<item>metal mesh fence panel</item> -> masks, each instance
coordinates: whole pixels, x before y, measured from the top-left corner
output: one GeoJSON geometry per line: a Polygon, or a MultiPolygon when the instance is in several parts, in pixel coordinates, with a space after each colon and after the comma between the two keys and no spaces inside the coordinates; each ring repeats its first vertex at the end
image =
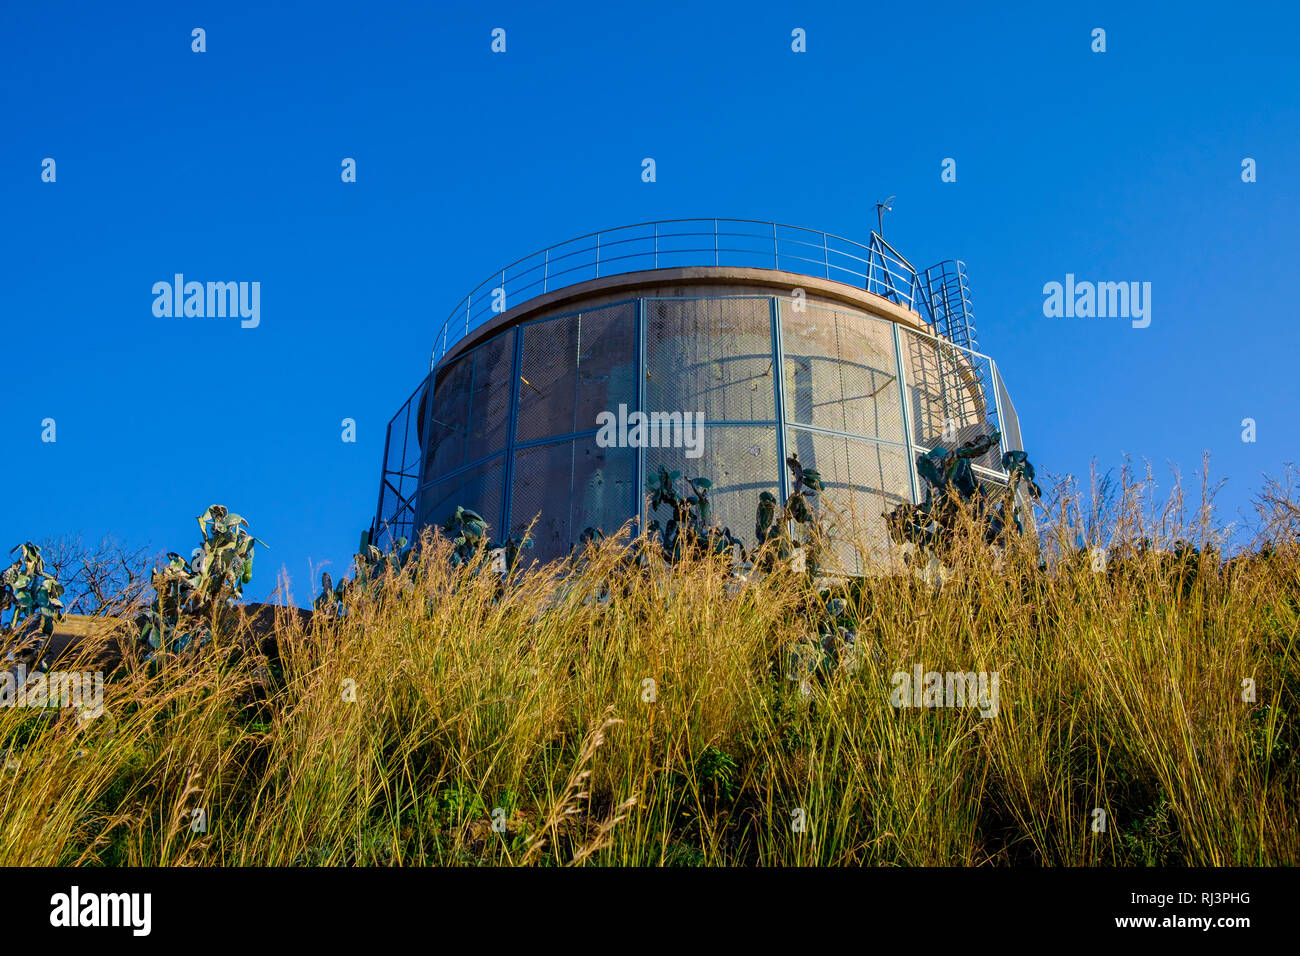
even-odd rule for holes
{"type": "Polygon", "coordinates": [[[428,393],[426,380],[399,410],[387,427],[386,450],[375,530],[377,537],[376,544],[386,548],[402,536],[412,540],[415,524],[415,501],[420,479],[421,449],[419,431],[420,411],[428,393]]]}
{"type": "Polygon", "coordinates": [[[579,331],[575,409],[576,413],[576,432],[597,428],[596,416],[603,410],[617,414],[620,403],[635,410],[637,397],[636,364],[636,303],[630,302],[585,312],[578,317],[579,331]]]}
{"type": "Polygon", "coordinates": [[[635,303],[623,303],[524,325],[519,390],[519,413],[515,440],[525,442],[578,433],[597,428],[596,417],[600,411],[616,411],[620,402],[634,409],[636,398],[635,364],[636,352],[635,303]]]}
{"type": "Polygon", "coordinates": [[[426,476],[435,477],[502,450],[506,447],[515,331],[509,330],[477,347],[438,372],[426,415],[425,444],[427,451],[426,476]]]}
{"type": "MultiPolygon", "coordinates": [[[[776,428],[769,426],[706,426],[703,430],[703,454],[697,458],[687,458],[685,448],[649,448],[645,450],[645,469],[647,477],[655,475],[660,467],[681,473],[684,478],[707,477],[712,483],[713,520],[717,525],[728,528],[748,546],[754,545],[756,516],[759,495],[766,490],[778,497],[779,467],[776,428]]],[[[647,514],[647,520],[659,519],[661,525],[667,521],[669,514],[661,508],[660,512],[647,514]]]]}
{"type": "Polygon", "coordinates": [[[453,476],[427,484],[421,494],[419,502],[419,527],[427,525],[442,526],[459,505],[478,512],[489,525],[489,534],[494,538],[500,537],[505,457],[503,453],[495,458],[453,476]]]}
{"type": "MultiPolygon", "coordinates": [[[[938,445],[950,448],[986,434],[997,427],[996,405],[992,400],[990,363],[984,357],[927,336],[900,329],[907,376],[908,395],[913,426],[913,442],[926,451],[938,445]]],[[[996,447],[974,462],[989,468],[1000,469],[1001,450],[996,447]]]]}
{"type": "Polygon", "coordinates": [[[995,394],[995,378],[992,360],[979,353],[965,352],[962,353],[969,364],[968,368],[973,369],[973,381],[965,380],[966,387],[975,394],[975,403],[987,427],[985,433],[991,428],[1002,430],[995,394]]]}
{"type": "Polygon", "coordinates": [[[466,438],[469,409],[466,397],[471,388],[474,368],[474,357],[472,353],[459,359],[436,373],[428,408],[428,426],[424,429],[426,441],[426,475],[436,476],[461,466],[465,461],[466,438]]]}
{"type": "Polygon", "coordinates": [[[515,450],[513,486],[511,490],[511,536],[522,536],[526,530],[531,534],[533,546],[527,558],[547,561],[567,553],[571,540],[569,533],[574,451],[572,440],[558,442],[515,450]]]}
{"type": "Polygon", "coordinates": [[[826,488],[818,497],[823,523],[833,541],[833,556],[842,572],[860,574],[871,564],[881,565],[889,559],[890,545],[884,514],[901,503],[912,501],[909,456],[904,448],[793,428],[787,432],[787,453],[797,453],[801,464],[819,471],[826,488]]]}
{"type": "Polygon", "coordinates": [[[864,315],[810,306],[800,313],[784,303],[781,323],[785,370],[784,389],[787,421],[828,429],[900,442],[904,440],[902,409],[892,328],[888,322],[864,315]]]}
{"type": "Polygon", "coordinates": [[[469,404],[465,461],[473,461],[506,448],[511,394],[511,374],[515,344],[515,331],[511,330],[499,335],[475,349],[473,353],[474,366],[469,404]]]}
{"type": "Polygon", "coordinates": [[[576,430],[574,400],[577,376],[578,323],[575,316],[563,316],[527,324],[522,328],[523,342],[519,373],[519,407],[515,441],[523,442],[554,436],[571,434],[576,430]]]}
{"type": "Polygon", "coordinates": [[[701,413],[707,421],[775,421],[775,406],[770,297],[755,298],[645,299],[646,342],[646,411],[701,413]]]}
{"type": "Polygon", "coordinates": [[[636,450],[631,448],[598,447],[594,436],[574,440],[572,493],[569,505],[570,523],[569,534],[572,541],[576,542],[585,528],[596,528],[608,535],[614,535],[636,512],[637,493],[634,484],[636,450]]]}
{"type": "Polygon", "coordinates": [[[635,512],[633,489],[635,450],[628,448],[598,448],[593,437],[588,437],[516,449],[511,504],[511,535],[520,536],[530,529],[533,545],[528,557],[545,562],[565,555],[587,527],[597,528],[612,536],[635,512]]]}

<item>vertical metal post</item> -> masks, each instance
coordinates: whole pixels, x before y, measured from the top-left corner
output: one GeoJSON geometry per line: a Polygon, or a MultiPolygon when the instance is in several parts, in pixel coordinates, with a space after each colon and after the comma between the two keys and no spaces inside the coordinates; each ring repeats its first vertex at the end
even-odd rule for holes
{"type": "Polygon", "coordinates": [[[389,446],[390,448],[392,424],[391,420],[386,430],[385,443],[381,471],[381,481],[376,510],[376,516],[372,526],[372,537],[378,534],[385,519],[383,512],[383,506],[384,490],[387,484],[389,446]]]}
{"type": "Polygon", "coordinates": [[[902,331],[897,323],[892,323],[896,365],[898,373],[897,377],[900,393],[902,412],[903,437],[906,448],[909,481],[913,504],[920,504],[919,478],[916,471],[915,460],[916,455],[913,437],[910,396],[902,347],[902,331]]]}
{"type": "Polygon", "coordinates": [[[782,340],[782,315],[780,297],[771,296],[771,315],[772,355],[774,384],[775,415],[777,430],[778,484],[779,498],[783,507],[788,498],[790,491],[786,463],[786,418],[784,400],[784,360],[782,340]]]}
{"type": "Polygon", "coordinates": [[[715,262],[715,266],[719,266],[718,239],[718,220],[714,219],[714,242],[715,262]]]}
{"type": "Polygon", "coordinates": [[[658,270],[658,236],[659,224],[657,221],[654,225],[653,241],[654,263],[654,268],[658,270]]]}
{"type": "Polygon", "coordinates": [[[829,258],[827,234],[823,231],[823,246],[825,270],[825,278],[829,281],[829,258]]]}
{"type": "Polygon", "coordinates": [[[1000,374],[994,361],[990,356],[988,360],[992,380],[990,384],[993,395],[995,411],[997,416],[1000,435],[1000,444],[1003,454],[1011,450],[1007,444],[1007,436],[1000,398],[1000,374]]]}
{"type": "MultiPolygon", "coordinates": [[[[430,432],[427,426],[432,422],[420,422],[418,414],[419,406],[421,402],[417,400],[416,405],[417,421],[416,419],[417,441],[421,449],[420,467],[418,471],[418,478],[422,482],[424,477],[425,453],[425,442],[429,439],[430,432]]],[[[436,382],[436,369],[427,374],[419,392],[415,393],[423,400],[427,399],[430,419],[433,413],[432,407],[434,386],[436,382]]]]}
{"type": "Polygon", "coordinates": [[[427,433],[419,419],[419,410],[422,403],[428,410],[428,415],[432,416],[433,412],[432,405],[434,388],[436,380],[436,371],[431,371],[426,377],[425,383],[417,393],[422,401],[417,401],[415,406],[417,437],[417,441],[420,451],[419,463],[416,473],[416,486],[411,505],[411,541],[415,540],[419,530],[417,526],[420,499],[424,486],[427,461],[432,450],[425,448],[427,433]]]}
{"type": "Polygon", "coordinates": [[[595,277],[600,278],[600,250],[601,234],[597,232],[596,236],[595,277]]]}
{"type": "Polygon", "coordinates": [[[772,225],[772,231],[774,258],[774,268],[779,271],[779,247],[775,222],[772,225]]]}
{"type": "MultiPolygon", "coordinates": [[[[636,379],[636,410],[641,412],[645,411],[646,344],[645,297],[637,297],[636,302],[635,322],[636,328],[635,360],[634,365],[636,379]]],[[[648,520],[645,510],[643,490],[646,484],[644,443],[638,443],[635,453],[633,484],[634,503],[638,520],[637,534],[644,533],[648,520]]]]}
{"type": "MultiPolygon", "coordinates": [[[[410,421],[412,412],[410,400],[408,398],[403,419],[402,442],[402,449],[400,458],[398,486],[400,495],[405,500],[407,461],[410,432],[410,421]]],[[[418,476],[417,478],[417,493],[418,491],[418,476]]]]}
{"type": "Polygon", "coordinates": [[[544,265],[543,294],[547,293],[549,276],[549,246],[544,252],[544,265]]]}
{"type": "Polygon", "coordinates": [[[502,496],[501,523],[502,528],[501,539],[510,538],[511,504],[514,475],[515,444],[520,393],[519,386],[522,368],[523,325],[512,330],[514,337],[514,343],[511,365],[511,396],[508,417],[505,453],[504,484],[502,496]]]}

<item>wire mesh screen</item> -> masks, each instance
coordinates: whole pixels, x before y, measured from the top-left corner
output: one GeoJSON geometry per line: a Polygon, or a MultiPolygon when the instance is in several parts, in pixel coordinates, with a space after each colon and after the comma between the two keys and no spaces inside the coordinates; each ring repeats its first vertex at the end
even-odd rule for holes
{"type": "Polygon", "coordinates": [[[578,317],[579,330],[575,408],[576,412],[576,432],[597,428],[597,417],[603,410],[617,414],[619,404],[636,408],[636,302],[630,302],[581,313],[578,317]]]}
{"type": "Polygon", "coordinates": [[[583,432],[597,427],[596,416],[602,410],[616,411],[620,403],[634,407],[636,342],[635,303],[625,303],[524,325],[519,388],[519,413],[515,441],[525,442],[583,432]]]}
{"type": "Polygon", "coordinates": [[[646,342],[646,411],[700,413],[706,421],[775,421],[775,402],[770,297],[754,298],[645,299],[646,342]]]}
{"type": "Polygon", "coordinates": [[[562,316],[557,318],[531,323],[522,328],[523,342],[519,373],[519,411],[515,437],[517,443],[555,436],[572,434],[575,430],[575,414],[574,399],[577,377],[576,359],[578,344],[578,324],[573,316],[562,316]]]}
{"type": "MultiPolygon", "coordinates": [[[[900,329],[906,373],[914,444],[927,450],[938,445],[950,448],[987,434],[998,427],[996,406],[992,399],[990,364],[985,357],[956,347],[942,340],[900,329]]],[[[1001,468],[1001,450],[997,446],[973,462],[994,469],[1001,468]]]]}
{"type": "Polygon", "coordinates": [[[819,471],[825,486],[819,502],[824,526],[828,529],[840,570],[853,574],[862,573],[868,565],[884,563],[889,557],[890,543],[883,515],[901,503],[912,502],[910,460],[906,448],[792,428],[787,431],[787,453],[797,453],[801,464],[819,471]]]}
{"type": "Polygon", "coordinates": [[[426,476],[437,476],[503,450],[506,446],[510,405],[510,387],[515,331],[509,330],[481,345],[437,372],[431,400],[428,407],[425,446],[427,450],[426,476]]]}
{"type": "Polygon", "coordinates": [[[787,421],[869,437],[904,442],[902,406],[891,323],[864,315],[810,306],[799,312],[784,304],[781,321],[785,371],[784,391],[787,421]]]}
{"type": "Polygon", "coordinates": [[[469,414],[469,403],[466,399],[472,388],[475,356],[471,352],[435,373],[433,386],[427,407],[428,423],[424,430],[426,460],[425,475],[439,475],[460,467],[465,461],[466,438],[469,414]]]}
{"type": "Polygon", "coordinates": [[[510,406],[510,382],[516,332],[512,330],[495,337],[473,351],[474,364],[469,403],[465,461],[474,461],[502,450],[506,447],[510,406]]]}
{"type": "Polygon", "coordinates": [[[515,468],[511,499],[510,535],[521,536],[531,527],[533,550],[529,556],[543,561],[566,554],[571,542],[569,534],[573,463],[573,441],[568,440],[515,450],[515,468]]]}
{"type": "Polygon", "coordinates": [[[495,458],[465,470],[453,476],[436,481],[426,486],[420,495],[418,510],[420,528],[429,525],[442,526],[459,505],[478,512],[488,523],[492,537],[498,537],[501,528],[502,496],[504,483],[505,455],[501,454],[495,458]]]}
{"type": "Polygon", "coordinates": [[[813,303],[800,313],[768,296],[644,298],[527,323],[506,330],[436,370],[391,421],[376,526],[382,541],[415,536],[424,524],[443,524],[458,504],[481,512],[498,540],[532,527],[534,557],[546,561],[565,555],[588,526],[612,535],[629,519],[644,512],[645,478],[661,467],[713,481],[714,520],[752,545],[758,496],[763,490],[778,494],[784,466],[777,435],[786,435],[784,452],[821,471],[828,486],[824,499],[834,521],[836,559],[853,574],[890,552],[883,514],[913,496],[915,455],[939,445],[951,448],[999,427],[999,405],[1005,443],[974,463],[1001,474],[1001,452],[1021,446],[1018,417],[996,368],[985,356],[864,313],[813,303]],[[643,432],[641,450],[618,406],[682,424],[667,435],[652,427],[643,432]],[[610,411],[622,424],[613,448],[596,446],[597,416],[610,411]],[[781,336],[783,408],[777,408],[774,331],[781,336]],[[511,400],[517,398],[515,435],[510,436],[511,400]],[[685,412],[699,413],[706,424],[681,421],[685,412]]]}
{"type": "MultiPolygon", "coordinates": [[[[703,430],[702,455],[696,458],[688,458],[684,448],[650,448],[645,450],[645,472],[647,476],[656,475],[660,467],[681,473],[684,478],[706,477],[714,484],[710,496],[713,505],[712,522],[729,529],[748,546],[753,546],[759,494],[766,490],[779,497],[779,476],[776,428],[771,426],[706,426],[703,430]]],[[[671,515],[662,509],[657,513],[647,512],[647,520],[658,519],[663,526],[671,515]]],[[[679,483],[679,492],[686,489],[679,483]]]]}
{"type": "Polygon", "coordinates": [[[545,562],[566,555],[588,526],[612,535],[635,513],[634,478],[635,452],[632,448],[598,447],[593,436],[522,448],[516,450],[510,516],[510,535],[521,536],[528,530],[534,543],[528,557],[545,562]]]}

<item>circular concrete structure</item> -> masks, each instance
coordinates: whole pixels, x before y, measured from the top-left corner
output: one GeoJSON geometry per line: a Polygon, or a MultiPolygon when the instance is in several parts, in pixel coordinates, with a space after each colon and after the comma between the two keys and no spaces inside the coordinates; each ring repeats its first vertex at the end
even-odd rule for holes
{"type": "MultiPolygon", "coordinates": [[[[508,275],[490,290],[497,307],[443,341],[434,368],[390,426],[376,533],[411,536],[427,525],[443,523],[459,504],[482,513],[497,539],[531,530],[535,559],[563,557],[589,526],[611,534],[633,517],[646,521],[645,480],[662,468],[712,480],[716,521],[752,544],[758,495],[767,490],[783,501],[788,489],[787,455],[820,471],[826,484],[823,502],[843,570],[856,573],[889,551],[882,513],[919,497],[914,457],[937,444],[952,445],[1000,427],[999,405],[1010,405],[991,360],[938,336],[905,294],[885,295],[829,278],[784,269],[718,264],[632,270],[576,282],[510,303],[508,275]],[[637,413],[665,427],[636,430],[637,413]]],[[[979,463],[991,479],[1001,472],[1001,451],[1019,447],[1018,428],[979,463]]],[[[896,283],[877,284],[885,292],[898,291],[896,283]]]]}

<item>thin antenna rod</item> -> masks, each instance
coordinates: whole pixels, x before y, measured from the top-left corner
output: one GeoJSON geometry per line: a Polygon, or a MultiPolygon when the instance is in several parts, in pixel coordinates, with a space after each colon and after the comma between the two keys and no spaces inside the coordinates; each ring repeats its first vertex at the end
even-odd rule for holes
{"type": "Polygon", "coordinates": [[[883,215],[884,211],[892,211],[892,203],[897,196],[891,195],[888,199],[876,203],[876,207],[878,219],[878,228],[877,232],[883,239],[883,215]]]}

